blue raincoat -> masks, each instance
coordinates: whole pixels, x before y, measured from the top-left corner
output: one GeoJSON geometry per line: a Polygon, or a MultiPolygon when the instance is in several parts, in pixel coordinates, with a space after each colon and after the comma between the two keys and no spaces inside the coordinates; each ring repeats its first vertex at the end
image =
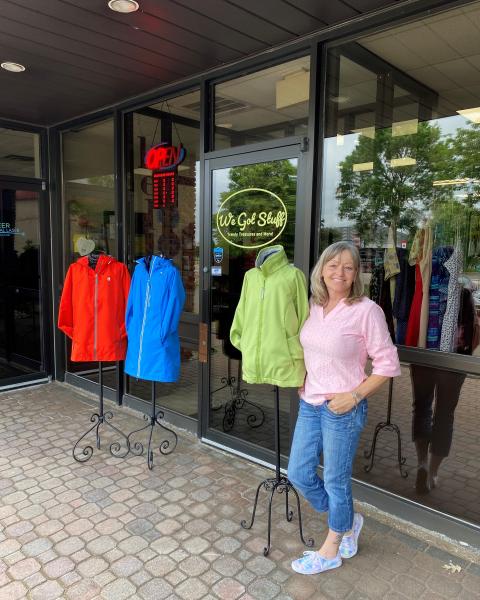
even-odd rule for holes
{"type": "Polygon", "coordinates": [[[128,339],[128,345],[125,363],[125,373],[141,379],[164,382],[174,382],[179,379],[180,367],[180,347],[178,331],[178,325],[185,298],[185,292],[179,271],[170,260],[155,255],[151,257],[149,271],[145,258],[139,259],[132,278],[126,312],[126,328],[128,339]]]}

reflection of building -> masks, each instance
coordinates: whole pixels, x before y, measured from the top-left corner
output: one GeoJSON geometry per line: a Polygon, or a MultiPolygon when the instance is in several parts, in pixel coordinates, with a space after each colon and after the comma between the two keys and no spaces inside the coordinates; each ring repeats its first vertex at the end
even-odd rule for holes
{"type": "MultiPolygon", "coordinates": [[[[176,35],[175,59],[159,54],[163,41],[138,29],[138,39],[152,50],[143,63],[122,62],[128,54],[128,41],[123,53],[112,52],[109,68],[100,60],[94,70],[78,56],[80,78],[70,71],[51,80],[43,70],[28,94],[12,75],[0,98],[0,117],[9,118],[0,128],[0,224],[15,203],[17,227],[26,231],[25,238],[0,237],[0,268],[12,289],[30,289],[8,301],[0,290],[0,384],[54,376],[90,390],[96,387],[98,365],[70,363],[68,349],[52,325],[65,270],[76,257],[73,247],[78,236],[89,236],[98,248],[117,256],[132,268],[135,260],[146,253],[161,252],[171,258],[182,274],[187,298],[181,322],[182,378],[177,385],[159,386],[159,400],[171,420],[222,446],[265,461],[272,461],[268,389],[248,388],[249,395],[267,414],[265,428],[252,429],[239,416],[230,436],[222,430],[220,412],[211,411],[210,394],[227,372],[227,358],[238,363],[227,346],[228,326],[246,270],[254,265],[255,253],[232,245],[218,235],[213,218],[223,197],[234,190],[265,188],[281,197],[287,206],[288,224],[278,241],[285,246],[290,257],[307,275],[323,246],[340,239],[353,241],[360,248],[367,290],[392,307],[392,327],[405,319],[405,307],[395,295],[403,284],[411,287],[411,274],[403,281],[389,252],[388,231],[408,262],[417,230],[432,227],[432,250],[458,245],[463,253],[461,276],[472,282],[472,296],[480,313],[480,217],[478,176],[468,168],[478,165],[480,95],[475,67],[480,50],[478,35],[468,33],[480,16],[480,4],[444,2],[438,15],[424,3],[368,2],[372,15],[334,1],[311,3],[311,14],[289,3],[292,22],[279,12],[276,26],[258,13],[261,23],[255,31],[254,9],[236,8],[246,19],[221,26],[200,7],[203,47],[198,47],[193,29],[183,40],[176,35]],[[186,159],[177,167],[177,205],[156,210],[152,202],[152,173],[143,160],[148,149],[162,142],[186,148],[186,159]],[[55,100],[45,106],[36,92],[48,85],[55,100]],[[11,334],[18,331],[21,348],[12,349],[11,334]],[[336,28],[319,31],[320,23],[329,21],[336,28]],[[205,349],[200,331],[212,334],[205,349]],[[208,363],[198,363],[199,345],[208,363]],[[215,261],[213,247],[222,249],[215,261]],[[299,39],[289,39],[293,27],[299,39]],[[35,347],[36,357],[26,351],[35,347]]],[[[480,461],[470,426],[476,419],[480,349],[470,355],[399,345],[403,364],[450,370],[466,376],[455,413],[455,461],[446,460],[454,486],[447,495],[440,487],[421,504],[479,525],[480,512],[473,502],[461,502],[460,488],[479,494],[480,473],[467,474],[471,464],[480,461]]],[[[360,457],[354,477],[389,492],[412,499],[412,487],[398,479],[390,460],[394,447],[383,437],[383,457],[368,475],[360,457]]],[[[401,430],[410,469],[417,458],[408,436],[412,390],[407,368],[393,389],[393,408],[401,430]]],[[[124,378],[120,365],[107,365],[108,394],[135,405],[148,400],[150,391],[142,383],[124,378]]],[[[296,411],[296,396],[282,394],[282,450],[286,458],[296,411]]],[[[386,397],[381,395],[371,405],[371,426],[384,417],[386,397]]],[[[432,298],[446,283],[431,278],[432,298]]],[[[415,508],[410,517],[420,522],[423,509],[415,508]]],[[[39,57],[49,50],[35,41],[39,57]]],[[[383,507],[381,493],[369,499],[383,507]]],[[[371,429],[365,430],[364,445],[371,441],[371,429]]],[[[225,2],[225,19],[233,16],[225,2]]],[[[79,45],[84,31],[77,27],[79,45]]],[[[413,270],[419,261],[412,256],[413,270]]]]}

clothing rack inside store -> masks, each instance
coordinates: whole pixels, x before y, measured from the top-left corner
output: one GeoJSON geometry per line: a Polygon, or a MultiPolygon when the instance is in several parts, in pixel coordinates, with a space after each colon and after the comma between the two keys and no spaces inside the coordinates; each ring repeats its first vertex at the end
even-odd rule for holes
{"type": "Polygon", "coordinates": [[[299,529],[299,533],[302,543],[308,547],[313,547],[314,541],[312,538],[304,539],[302,524],[300,502],[299,496],[293,485],[286,476],[282,475],[280,469],[280,420],[279,397],[279,390],[278,386],[274,386],[274,395],[275,413],[274,417],[275,433],[275,455],[276,459],[275,470],[275,477],[263,480],[257,487],[251,520],[248,525],[245,519],[241,521],[241,526],[245,529],[251,529],[254,523],[260,490],[264,489],[269,492],[268,517],[267,544],[263,551],[264,557],[270,553],[271,546],[272,503],[275,492],[285,495],[285,515],[288,522],[292,521],[294,513],[289,507],[289,492],[293,492],[296,498],[298,515],[299,529]]]}
{"type": "Polygon", "coordinates": [[[387,411],[387,417],[386,421],[378,422],[375,428],[371,446],[369,450],[364,451],[364,457],[370,460],[369,464],[364,466],[364,471],[368,473],[371,471],[374,465],[377,437],[382,429],[395,432],[397,436],[397,458],[399,470],[402,477],[404,478],[408,477],[408,472],[403,467],[406,461],[406,457],[402,457],[402,450],[401,433],[399,428],[396,424],[391,422],[392,401],[393,393],[393,378],[390,378],[389,385],[387,411]]]}
{"type": "Polygon", "coordinates": [[[125,448],[123,448],[123,442],[115,441],[110,444],[109,449],[111,455],[120,458],[126,457],[129,452],[129,441],[127,436],[119,429],[110,422],[114,416],[112,411],[104,412],[103,375],[103,364],[100,360],[99,365],[99,405],[98,412],[92,414],[89,421],[94,424],[78,439],[72,450],[73,458],[78,462],[82,463],[87,461],[93,456],[94,450],[92,445],[87,445],[80,449],[81,443],[87,435],[95,429],[96,446],[97,450],[101,448],[100,428],[103,424],[108,427],[125,440],[125,448]]]}
{"type": "Polygon", "coordinates": [[[156,411],[156,381],[151,381],[151,410],[150,415],[144,414],[143,419],[148,422],[146,425],[129,433],[127,437],[129,448],[132,454],[138,456],[142,455],[144,451],[144,445],[140,442],[132,442],[130,437],[146,429],[149,429],[148,441],[146,455],[148,468],[152,471],[154,455],[152,447],[152,439],[155,426],[158,426],[167,431],[173,436],[173,445],[167,438],[159,443],[159,452],[163,455],[167,455],[173,452],[176,447],[178,442],[178,438],[176,433],[161,423],[160,420],[164,418],[164,413],[160,410],[156,411]]]}
{"type": "Polygon", "coordinates": [[[241,370],[242,364],[241,360],[238,361],[237,370],[237,376],[232,376],[231,369],[231,359],[228,355],[227,360],[227,376],[220,379],[222,385],[211,393],[212,397],[216,393],[228,387],[231,395],[229,400],[211,409],[215,412],[224,408],[224,415],[222,424],[224,432],[232,431],[235,423],[237,411],[243,409],[246,404],[258,410],[260,414],[260,419],[254,414],[249,414],[246,418],[247,424],[253,429],[262,426],[265,420],[265,414],[261,407],[247,399],[248,391],[241,388],[241,370]]]}

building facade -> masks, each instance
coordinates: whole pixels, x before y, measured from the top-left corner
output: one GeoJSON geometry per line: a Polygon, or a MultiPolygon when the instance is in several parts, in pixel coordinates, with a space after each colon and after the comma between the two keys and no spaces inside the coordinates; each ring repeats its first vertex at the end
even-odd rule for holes
{"type": "MultiPolygon", "coordinates": [[[[272,50],[198,75],[84,116],[45,129],[6,120],[0,122],[0,245],[3,282],[0,305],[0,390],[54,378],[94,392],[98,389],[98,364],[71,362],[69,341],[55,328],[61,286],[68,266],[79,257],[79,239],[91,240],[97,249],[113,255],[133,269],[136,259],[159,252],[172,259],[181,274],[187,296],[180,326],[182,370],[178,384],[157,384],[157,401],[170,422],[196,433],[203,441],[269,464],[273,462],[273,397],[269,386],[251,386],[241,381],[241,355],[230,345],[228,333],[245,271],[252,267],[259,248],[272,243],[282,243],[290,260],[308,276],[322,249],[336,240],[350,240],[360,248],[366,293],[383,307],[402,361],[402,375],[369,401],[369,423],[360,441],[354,472],[358,497],[426,524],[441,515],[447,525],[478,533],[480,526],[479,427],[478,414],[480,355],[476,327],[480,306],[480,3],[414,3],[405,10],[394,8],[316,32],[272,50]],[[416,467],[428,461],[428,450],[439,471],[435,487],[420,488],[416,467]]],[[[151,392],[149,383],[124,375],[122,363],[103,363],[106,394],[111,400],[146,412],[151,392]]],[[[296,390],[281,390],[281,447],[286,466],[299,401],[296,390]]]]}

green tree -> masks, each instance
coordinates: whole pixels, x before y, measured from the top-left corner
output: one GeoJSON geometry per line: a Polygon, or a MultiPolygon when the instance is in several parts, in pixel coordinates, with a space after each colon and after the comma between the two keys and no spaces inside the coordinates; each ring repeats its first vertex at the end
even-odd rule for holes
{"type": "Polygon", "coordinates": [[[340,165],[341,180],[337,190],[340,217],[352,219],[363,242],[381,243],[385,229],[392,225],[397,230],[401,230],[408,234],[413,232],[435,199],[452,197],[452,190],[446,187],[438,188],[433,187],[434,180],[451,177],[451,150],[448,143],[441,139],[441,132],[438,126],[426,122],[418,124],[417,133],[399,136],[392,135],[392,128],[377,129],[374,138],[360,136],[355,149],[340,165]],[[372,168],[360,170],[358,166],[368,167],[370,162],[372,168]]]}
{"type": "MultiPolygon", "coordinates": [[[[464,182],[455,187],[463,192],[458,199],[458,208],[450,211],[450,218],[445,220],[449,228],[455,230],[455,236],[460,234],[463,244],[463,250],[467,268],[472,267],[479,262],[480,248],[480,124],[474,123],[467,128],[457,129],[455,136],[449,136],[448,143],[452,158],[452,169],[458,179],[464,182]]],[[[450,238],[453,239],[453,232],[450,232],[450,238]]]]}

